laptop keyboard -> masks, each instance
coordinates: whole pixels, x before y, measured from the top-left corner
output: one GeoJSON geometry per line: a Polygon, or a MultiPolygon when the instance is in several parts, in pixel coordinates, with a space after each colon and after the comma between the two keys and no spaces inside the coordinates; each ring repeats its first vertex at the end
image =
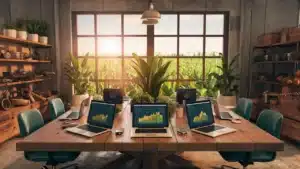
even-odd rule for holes
{"type": "Polygon", "coordinates": [[[212,126],[208,126],[195,129],[201,132],[208,133],[219,130],[224,128],[226,128],[221,126],[215,125],[210,125],[212,126]]]}
{"type": "Polygon", "coordinates": [[[108,129],[97,127],[96,127],[88,125],[81,125],[83,126],[79,126],[78,128],[83,130],[95,133],[99,133],[104,131],[108,129]]]}
{"type": "Polygon", "coordinates": [[[135,133],[167,133],[167,131],[168,130],[164,129],[160,128],[162,129],[137,129],[136,128],[135,133]]]}
{"type": "Polygon", "coordinates": [[[75,119],[79,118],[79,112],[72,112],[66,117],[71,119],[75,119]]]}

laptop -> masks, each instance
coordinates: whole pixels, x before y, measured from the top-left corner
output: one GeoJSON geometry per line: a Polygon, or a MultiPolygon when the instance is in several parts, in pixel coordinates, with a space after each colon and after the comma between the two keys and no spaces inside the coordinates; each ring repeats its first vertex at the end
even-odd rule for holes
{"type": "Polygon", "coordinates": [[[213,106],[213,112],[215,113],[216,117],[220,118],[222,120],[228,120],[237,119],[241,119],[241,117],[240,117],[233,112],[231,111],[220,111],[219,106],[219,105],[216,101],[216,106],[213,106]]]}
{"type": "Polygon", "coordinates": [[[196,102],[197,97],[196,94],[196,89],[177,89],[176,94],[176,100],[178,104],[184,104],[184,100],[185,102],[186,103],[191,103],[196,102]]]}
{"type": "Polygon", "coordinates": [[[69,128],[66,129],[66,131],[88,137],[93,137],[100,134],[111,131],[111,127],[112,128],[115,115],[115,109],[116,109],[114,104],[112,104],[96,101],[93,100],[91,103],[88,116],[87,124],[81,125],[75,127],[69,128]]]}
{"type": "Polygon", "coordinates": [[[123,102],[123,93],[121,89],[104,89],[103,92],[103,100],[108,103],[115,104],[122,104],[123,102]]]}
{"type": "Polygon", "coordinates": [[[63,115],[59,117],[59,120],[77,120],[81,118],[84,112],[86,106],[90,105],[91,99],[93,97],[90,97],[82,101],[82,103],[81,103],[79,111],[73,110],[72,109],[68,111],[63,115]]]}
{"type": "Polygon", "coordinates": [[[212,105],[210,100],[202,100],[204,101],[200,101],[193,103],[187,104],[186,106],[188,122],[190,129],[194,132],[195,132],[208,136],[212,137],[216,137],[222,135],[231,133],[236,131],[236,129],[231,128],[217,124],[215,123],[214,118],[213,112],[212,105]]]}
{"type": "Polygon", "coordinates": [[[132,115],[132,121],[133,127],[131,130],[131,137],[172,137],[172,135],[171,131],[169,127],[168,110],[168,105],[166,104],[155,103],[153,104],[135,104],[131,107],[133,108],[132,115]]]}

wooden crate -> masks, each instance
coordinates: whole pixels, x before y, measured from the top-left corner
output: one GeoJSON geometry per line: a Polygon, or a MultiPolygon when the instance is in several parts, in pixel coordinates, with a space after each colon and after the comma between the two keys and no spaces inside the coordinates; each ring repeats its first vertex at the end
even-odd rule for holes
{"type": "Polygon", "coordinates": [[[270,33],[264,34],[258,37],[257,41],[258,45],[264,45],[262,46],[269,45],[279,43],[281,39],[281,35],[279,31],[279,33],[277,32],[275,33],[270,33]]]}

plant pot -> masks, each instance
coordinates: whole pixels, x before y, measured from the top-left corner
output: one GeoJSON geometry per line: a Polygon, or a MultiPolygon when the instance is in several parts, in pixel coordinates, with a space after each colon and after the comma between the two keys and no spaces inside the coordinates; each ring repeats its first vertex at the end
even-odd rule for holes
{"type": "Polygon", "coordinates": [[[218,104],[223,105],[221,106],[235,107],[236,105],[237,97],[235,96],[226,96],[220,95],[217,100],[218,100],[218,104]]]}
{"type": "Polygon", "coordinates": [[[12,38],[16,38],[17,36],[17,31],[14,29],[4,29],[3,34],[4,32],[4,36],[11,37],[12,38]]]}
{"type": "Polygon", "coordinates": [[[72,101],[71,106],[74,107],[80,107],[81,104],[83,100],[87,99],[88,97],[89,99],[89,95],[88,94],[85,94],[81,95],[73,95],[72,97],[72,101]]]}
{"type": "Polygon", "coordinates": [[[17,34],[17,38],[24,40],[27,40],[27,32],[25,31],[18,31],[17,34]]]}
{"type": "Polygon", "coordinates": [[[28,37],[29,42],[30,41],[37,42],[39,41],[39,35],[37,34],[29,34],[28,37]]]}
{"type": "Polygon", "coordinates": [[[48,37],[44,36],[40,36],[39,38],[39,42],[43,44],[48,44],[48,37]]]}

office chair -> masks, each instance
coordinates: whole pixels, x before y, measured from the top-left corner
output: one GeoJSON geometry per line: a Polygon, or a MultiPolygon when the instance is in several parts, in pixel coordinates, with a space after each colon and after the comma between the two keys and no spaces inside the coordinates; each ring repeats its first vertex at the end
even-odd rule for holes
{"type": "MultiPolygon", "coordinates": [[[[254,163],[255,162],[268,162],[273,161],[276,157],[276,152],[262,151],[257,151],[253,152],[220,152],[220,154],[226,161],[233,162],[238,162],[242,165],[244,169],[249,165],[254,163]]],[[[265,131],[276,137],[280,140],[280,135],[283,118],[282,114],[281,113],[270,110],[264,110],[260,115],[257,120],[256,125],[265,131]]],[[[234,168],[229,166],[223,165],[222,168],[228,167],[229,168],[234,168]]]]}
{"type": "MultiPolygon", "coordinates": [[[[51,165],[52,169],[56,169],[56,166],[61,163],[70,162],[68,161],[73,161],[79,156],[80,152],[55,152],[33,151],[24,151],[24,156],[27,160],[35,162],[46,162],[46,165],[51,165]]],[[[36,109],[32,109],[32,110],[25,111],[19,114],[18,116],[18,120],[20,131],[20,136],[25,137],[44,126],[44,121],[40,112],[36,109]]],[[[78,168],[76,164],[71,164],[60,169],[65,169],[70,167],[74,167],[76,169],[78,168]]],[[[47,166],[43,166],[42,169],[48,169],[47,166]]]]}
{"type": "Polygon", "coordinates": [[[235,109],[234,108],[234,112],[241,116],[247,120],[249,120],[250,119],[253,105],[253,103],[251,99],[244,98],[240,98],[238,101],[238,103],[235,109]]]}
{"type": "Polygon", "coordinates": [[[63,103],[61,99],[59,98],[55,98],[49,101],[49,108],[50,116],[51,120],[54,120],[55,119],[64,113],[65,113],[65,108],[63,103]]]}

